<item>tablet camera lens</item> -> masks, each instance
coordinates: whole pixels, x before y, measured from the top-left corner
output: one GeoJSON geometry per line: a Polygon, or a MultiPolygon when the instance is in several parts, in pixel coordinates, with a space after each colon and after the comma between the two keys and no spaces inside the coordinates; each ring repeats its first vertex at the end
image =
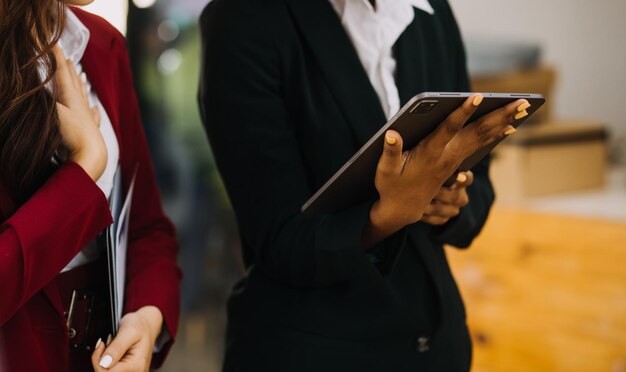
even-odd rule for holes
{"type": "Polygon", "coordinates": [[[435,107],[437,106],[438,102],[438,101],[429,100],[427,101],[423,101],[418,103],[411,111],[412,114],[425,114],[429,112],[435,107]]]}

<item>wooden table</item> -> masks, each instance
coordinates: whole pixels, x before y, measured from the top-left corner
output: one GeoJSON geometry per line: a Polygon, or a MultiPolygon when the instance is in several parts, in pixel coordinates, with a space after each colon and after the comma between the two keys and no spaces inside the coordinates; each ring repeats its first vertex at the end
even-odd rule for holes
{"type": "Polygon", "coordinates": [[[610,222],[495,208],[483,232],[467,252],[448,248],[448,256],[465,301],[474,343],[474,356],[473,371],[608,371],[613,372],[626,371],[626,223],[610,222]]]}

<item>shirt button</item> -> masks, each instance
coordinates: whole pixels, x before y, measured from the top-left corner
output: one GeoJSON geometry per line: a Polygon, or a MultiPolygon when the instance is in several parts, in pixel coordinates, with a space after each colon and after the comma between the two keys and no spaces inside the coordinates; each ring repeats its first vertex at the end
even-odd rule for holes
{"type": "Polygon", "coordinates": [[[425,335],[422,335],[417,338],[416,349],[417,352],[422,353],[429,351],[430,347],[430,337],[429,337],[425,335]]]}

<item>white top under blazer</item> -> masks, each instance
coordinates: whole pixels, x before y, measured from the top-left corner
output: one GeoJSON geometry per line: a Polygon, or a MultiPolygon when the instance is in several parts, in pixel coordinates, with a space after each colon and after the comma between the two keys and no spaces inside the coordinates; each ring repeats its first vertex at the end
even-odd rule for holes
{"type": "Polygon", "coordinates": [[[375,0],[375,8],[369,0],[329,0],[333,7],[339,16],[342,24],[353,44],[372,85],[379,98],[385,114],[389,120],[400,108],[400,100],[398,91],[395,81],[396,61],[393,55],[393,46],[402,33],[413,22],[416,8],[432,15],[434,11],[428,0],[375,0]]]}

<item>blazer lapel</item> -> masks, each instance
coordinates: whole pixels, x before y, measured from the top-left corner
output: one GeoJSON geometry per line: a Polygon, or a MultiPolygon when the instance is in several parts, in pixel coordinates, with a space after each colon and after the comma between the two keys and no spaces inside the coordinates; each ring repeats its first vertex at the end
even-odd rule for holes
{"type": "Polygon", "coordinates": [[[352,130],[359,147],[367,141],[387,121],[378,97],[371,84],[367,75],[349,38],[340,22],[336,13],[328,1],[318,0],[287,0],[288,5],[295,20],[306,42],[310,47],[326,81],[346,120],[352,130]]]}
{"type": "Polygon", "coordinates": [[[394,54],[396,61],[396,82],[402,106],[415,95],[428,90],[428,74],[425,73],[425,69],[418,67],[427,65],[426,57],[427,53],[423,49],[423,36],[417,22],[423,12],[416,11],[415,18],[399,38],[394,46],[394,54]]]}
{"type": "Polygon", "coordinates": [[[116,98],[114,87],[111,80],[111,69],[116,69],[118,66],[104,65],[104,61],[110,61],[110,58],[103,58],[103,56],[110,56],[111,52],[110,48],[106,48],[93,38],[99,36],[92,32],[92,34],[82,59],[81,64],[92,86],[92,89],[96,92],[101,103],[106,111],[118,139],[120,138],[119,117],[118,105],[115,104],[116,98]]]}

